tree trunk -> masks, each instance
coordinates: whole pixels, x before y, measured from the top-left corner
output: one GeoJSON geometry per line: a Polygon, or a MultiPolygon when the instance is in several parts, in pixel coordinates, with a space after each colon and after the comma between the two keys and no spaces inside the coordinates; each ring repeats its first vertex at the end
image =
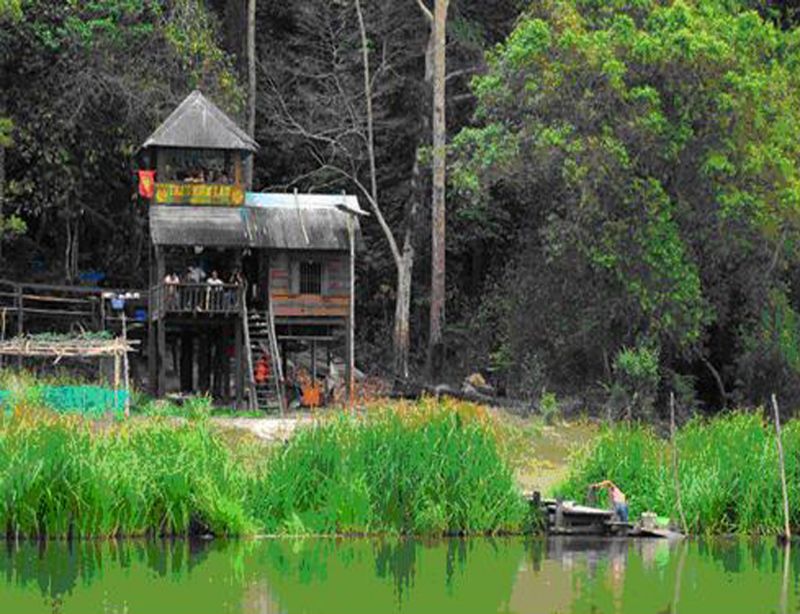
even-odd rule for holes
{"type": "MultiPolygon", "coordinates": [[[[3,255],[4,215],[5,181],[5,147],[1,141],[0,143],[0,262],[3,262],[3,255]]],[[[2,111],[1,106],[0,111],[2,111]]],[[[1,112],[0,117],[2,117],[1,112]]]]}
{"type": "MultiPolygon", "coordinates": [[[[3,137],[0,133],[0,262],[3,262],[3,238],[4,232],[3,230],[5,221],[4,216],[5,183],[6,179],[5,170],[5,153],[6,149],[3,137]]],[[[6,105],[4,92],[0,92],[0,120],[5,118],[5,113],[6,105]]]]}
{"type": "Polygon", "coordinates": [[[443,329],[445,318],[445,211],[446,119],[445,115],[446,73],[446,25],[449,0],[436,0],[434,8],[433,32],[434,40],[433,95],[433,169],[432,210],[432,261],[429,350],[429,373],[432,378],[440,377],[443,365],[443,329]]]}
{"type": "MultiPolygon", "coordinates": [[[[247,122],[247,130],[250,137],[255,139],[256,109],[256,67],[255,34],[256,8],[256,0],[247,0],[247,55],[248,77],[247,122]]],[[[254,164],[254,153],[247,156],[244,171],[244,178],[247,189],[252,189],[253,184],[254,164]]]]}
{"type": "Polygon", "coordinates": [[[370,203],[389,243],[397,271],[397,282],[393,340],[394,378],[406,381],[409,376],[410,322],[411,284],[414,258],[413,237],[413,221],[417,208],[416,190],[414,188],[418,174],[418,166],[415,160],[412,181],[412,202],[407,219],[402,254],[394,235],[383,217],[378,202],[377,171],[375,159],[371,79],[369,64],[368,41],[363,13],[360,0],[355,0],[355,6],[359,23],[362,56],[367,119],[367,145],[370,173],[370,203]]]}
{"type": "Polygon", "coordinates": [[[64,275],[65,283],[71,283],[71,274],[70,276],[71,265],[72,232],[71,222],[68,216],[65,224],[66,236],[64,258],[64,275]]]}
{"type": "Polygon", "coordinates": [[[409,376],[410,321],[411,283],[413,267],[413,249],[404,253],[397,267],[397,280],[393,343],[394,357],[394,373],[396,379],[407,380],[409,376]]]}

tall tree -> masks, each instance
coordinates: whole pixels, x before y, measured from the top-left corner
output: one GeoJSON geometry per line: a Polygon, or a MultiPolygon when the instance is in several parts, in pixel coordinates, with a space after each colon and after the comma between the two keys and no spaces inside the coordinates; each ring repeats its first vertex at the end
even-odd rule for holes
{"type": "MultiPolygon", "coordinates": [[[[414,223],[406,223],[401,251],[395,236],[384,215],[379,203],[376,161],[374,143],[374,124],[373,99],[369,58],[369,42],[360,0],[355,0],[355,4],[359,26],[361,49],[363,61],[364,93],[366,109],[367,141],[370,181],[370,195],[369,202],[389,245],[397,272],[396,300],[393,339],[393,360],[395,377],[405,381],[409,376],[410,324],[411,285],[415,253],[413,243],[414,223]]],[[[409,217],[412,221],[416,216],[418,201],[415,196],[416,191],[412,185],[412,202],[409,212],[409,217]]],[[[418,172],[416,164],[413,172],[416,179],[418,172]]]]}
{"type": "MultiPolygon", "coordinates": [[[[389,0],[368,3],[357,0],[351,4],[332,4],[321,7],[313,3],[294,5],[293,14],[297,28],[293,36],[281,43],[282,54],[262,58],[262,76],[267,86],[261,97],[271,124],[266,130],[271,138],[279,137],[275,148],[287,147],[294,162],[283,187],[301,184],[307,189],[336,189],[350,182],[367,201],[387,246],[396,281],[394,288],[393,362],[395,375],[402,380],[409,376],[411,285],[418,204],[413,157],[416,153],[417,128],[414,116],[399,114],[408,100],[420,98],[409,93],[409,81],[401,76],[415,57],[407,39],[415,34],[402,10],[389,0]],[[400,184],[393,189],[382,189],[390,180],[400,184]],[[299,152],[308,152],[308,161],[304,166],[299,152]]],[[[372,261],[378,260],[378,250],[373,250],[372,261]]]]}
{"type": "Polygon", "coordinates": [[[433,143],[432,160],[433,173],[432,182],[432,234],[430,320],[429,349],[429,373],[432,378],[438,377],[442,372],[444,354],[443,339],[443,329],[445,320],[446,282],[445,268],[446,264],[446,213],[445,202],[446,180],[446,34],[449,0],[435,0],[433,12],[421,0],[416,1],[430,23],[431,32],[428,47],[433,57],[433,96],[432,139],[433,143]]]}
{"type": "MultiPolygon", "coordinates": [[[[247,0],[247,24],[246,28],[247,52],[248,95],[247,104],[247,132],[253,138],[255,137],[257,81],[256,70],[256,46],[255,42],[256,30],[256,0],[247,0]]],[[[253,180],[254,154],[247,156],[245,171],[245,182],[248,189],[252,189],[253,180]]]]}
{"type": "Polygon", "coordinates": [[[800,52],[795,31],[784,31],[736,2],[694,2],[580,3],[560,0],[534,4],[505,42],[490,54],[490,70],[472,83],[479,100],[474,124],[452,140],[460,155],[452,165],[452,184],[465,196],[458,200],[493,238],[492,248],[498,255],[497,292],[487,293],[479,312],[496,314],[487,328],[501,341],[489,350],[504,361],[514,382],[539,384],[530,392],[539,395],[542,385],[575,393],[575,382],[603,381],[612,393],[635,382],[674,386],[691,393],[692,385],[709,405],[723,406],[732,390],[747,402],[765,398],[776,389],[800,399],[800,280],[797,276],[800,197],[800,52]]]}

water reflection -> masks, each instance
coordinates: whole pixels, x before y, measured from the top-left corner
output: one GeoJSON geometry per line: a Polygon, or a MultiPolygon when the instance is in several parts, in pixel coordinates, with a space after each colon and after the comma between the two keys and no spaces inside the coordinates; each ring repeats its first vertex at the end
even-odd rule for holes
{"type": "Polygon", "coordinates": [[[796,611],[800,552],[787,553],[770,541],[718,540],[703,542],[604,540],[565,537],[550,539],[511,538],[429,541],[392,539],[374,540],[327,539],[244,541],[124,541],[21,543],[6,542],[0,560],[5,586],[0,592],[0,612],[192,612],[366,612],[459,612],[542,612],[677,613],[709,612],[744,613],[796,611]]]}

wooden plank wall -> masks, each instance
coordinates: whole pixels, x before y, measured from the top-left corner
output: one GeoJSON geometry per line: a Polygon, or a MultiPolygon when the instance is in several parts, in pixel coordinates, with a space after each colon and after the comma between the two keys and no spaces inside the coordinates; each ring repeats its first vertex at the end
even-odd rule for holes
{"type": "Polygon", "coordinates": [[[298,317],[302,316],[325,317],[347,317],[349,310],[349,272],[348,255],[334,252],[283,252],[270,255],[270,266],[269,279],[275,317],[298,317]],[[299,294],[300,263],[304,261],[317,261],[322,263],[322,295],[299,294]]]}

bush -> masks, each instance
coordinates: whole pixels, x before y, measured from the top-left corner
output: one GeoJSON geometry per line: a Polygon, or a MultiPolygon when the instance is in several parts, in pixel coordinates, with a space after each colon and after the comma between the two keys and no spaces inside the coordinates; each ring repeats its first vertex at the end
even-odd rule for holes
{"type": "Polygon", "coordinates": [[[615,379],[610,388],[609,401],[612,415],[617,414],[621,408],[626,418],[648,418],[652,415],[659,379],[659,351],[644,345],[634,348],[625,348],[618,353],[614,360],[613,369],[615,379]]]}
{"type": "Polygon", "coordinates": [[[556,394],[549,392],[543,391],[539,401],[539,412],[540,414],[547,424],[552,424],[559,413],[559,404],[556,394]]]}
{"type": "Polygon", "coordinates": [[[0,525],[8,534],[32,537],[105,537],[119,535],[182,535],[208,531],[218,534],[240,534],[254,531],[254,526],[248,517],[242,496],[246,475],[233,456],[202,424],[174,425],[163,422],[101,424],[74,417],[60,417],[44,411],[17,409],[14,415],[0,420],[0,466],[4,467],[0,485],[0,525]]]}

